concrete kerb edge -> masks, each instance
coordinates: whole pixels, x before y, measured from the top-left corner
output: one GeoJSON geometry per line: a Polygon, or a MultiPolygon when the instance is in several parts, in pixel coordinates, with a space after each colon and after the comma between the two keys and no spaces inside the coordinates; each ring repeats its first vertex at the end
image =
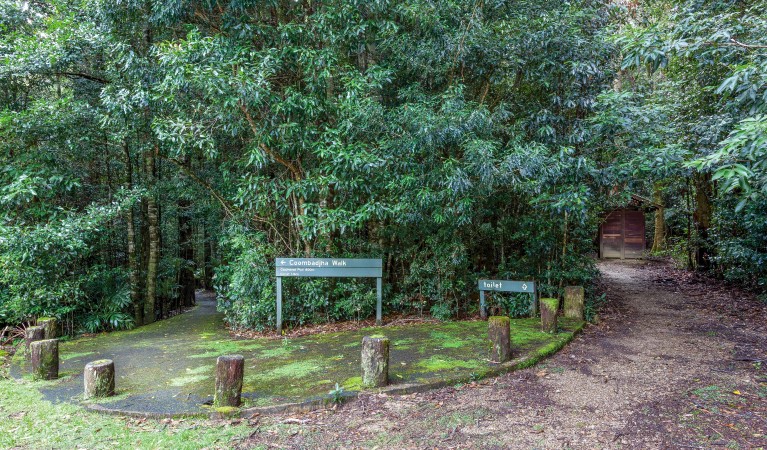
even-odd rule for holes
{"type": "MultiPolygon", "coordinates": [[[[401,384],[376,389],[358,392],[348,392],[343,395],[345,401],[358,397],[360,393],[369,394],[404,395],[425,392],[471,381],[466,375],[433,382],[401,384]]],[[[326,408],[333,403],[329,396],[299,402],[266,406],[244,408],[232,417],[249,418],[255,415],[286,413],[304,413],[326,408]]],[[[508,362],[500,364],[485,373],[484,378],[496,377],[517,370],[529,367],[541,361],[558,352],[582,332],[587,322],[582,322],[575,327],[570,335],[564,339],[548,354],[540,356],[535,355],[516,358],[508,362]]],[[[119,415],[131,417],[160,419],[165,418],[203,418],[207,417],[215,419],[221,417],[220,413],[215,412],[183,413],[151,413],[107,408],[99,404],[85,404],[85,408],[92,411],[109,415],[119,415]]]]}

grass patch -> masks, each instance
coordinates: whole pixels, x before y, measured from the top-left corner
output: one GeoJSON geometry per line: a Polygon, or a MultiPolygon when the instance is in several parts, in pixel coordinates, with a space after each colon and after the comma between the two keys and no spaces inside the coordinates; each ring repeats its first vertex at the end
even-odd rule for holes
{"type": "Polygon", "coordinates": [[[86,352],[78,352],[66,353],[62,355],[61,359],[62,361],[66,361],[72,359],[85,357],[93,354],[96,352],[88,351],[86,352]]]}
{"type": "Polygon", "coordinates": [[[348,378],[339,384],[346,390],[353,391],[358,391],[362,390],[362,376],[356,376],[348,378]]]}
{"type": "Polygon", "coordinates": [[[294,349],[288,346],[279,347],[263,350],[258,354],[258,358],[262,358],[266,359],[271,358],[283,358],[288,356],[293,353],[294,349]]]}
{"type": "Polygon", "coordinates": [[[192,384],[198,383],[206,380],[210,378],[208,375],[189,375],[187,376],[177,377],[170,380],[168,385],[175,387],[181,387],[192,384]]]}
{"type": "Polygon", "coordinates": [[[266,372],[258,373],[249,377],[249,379],[260,380],[278,380],[284,378],[290,378],[294,379],[299,378],[304,378],[314,373],[324,370],[323,360],[317,359],[308,359],[310,360],[297,361],[281,366],[275,368],[266,372]]]}
{"type": "Polygon", "coordinates": [[[211,358],[224,355],[237,354],[244,352],[248,352],[263,348],[263,344],[259,342],[249,341],[225,340],[217,340],[219,341],[203,342],[196,345],[194,347],[205,351],[203,353],[199,353],[187,356],[190,358],[211,358]]]}
{"type": "Polygon", "coordinates": [[[252,431],[247,425],[224,425],[204,420],[165,421],[125,418],[98,414],[69,403],[51,403],[44,400],[33,384],[0,379],[0,414],[3,418],[0,422],[0,448],[78,448],[101,449],[126,448],[163,448],[184,449],[232,447],[232,439],[248,436],[252,431]]]}

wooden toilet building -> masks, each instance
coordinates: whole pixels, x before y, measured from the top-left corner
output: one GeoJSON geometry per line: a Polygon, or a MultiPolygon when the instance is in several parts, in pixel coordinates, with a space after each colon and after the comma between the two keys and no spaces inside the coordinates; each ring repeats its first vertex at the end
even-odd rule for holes
{"type": "Polygon", "coordinates": [[[646,211],[655,209],[653,204],[648,200],[632,194],[630,203],[625,207],[613,210],[608,213],[599,227],[599,258],[641,259],[646,249],[645,216],[646,211]]]}

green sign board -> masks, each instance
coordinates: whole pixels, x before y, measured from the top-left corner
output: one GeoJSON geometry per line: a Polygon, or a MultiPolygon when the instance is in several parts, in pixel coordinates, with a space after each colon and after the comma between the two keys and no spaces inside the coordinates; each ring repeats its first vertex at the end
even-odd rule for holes
{"type": "Polygon", "coordinates": [[[531,281],[492,280],[479,280],[478,284],[480,291],[515,292],[518,293],[535,293],[535,282],[531,281]]]}
{"type": "Polygon", "coordinates": [[[376,314],[376,322],[379,326],[382,321],[382,259],[317,258],[275,258],[275,269],[277,284],[277,331],[281,333],[282,325],[282,277],[355,277],[376,278],[377,297],[376,314]]]}
{"type": "Polygon", "coordinates": [[[276,276],[281,277],[359,277],[382,278],[382,261],[379,259],[346,259],[324,258],[276,258],[276,276]]]}
{"type": "Polygon", "coordinates": [[[495,280],[478,280],[478,286],[480,293],[480,315],[482,319],[487,319],[487,309],[485,291],[521,293],[529,293],[531,296],[531,314],[534,315],[536,307],[535,303],[536,299],[536,286],[534,281],[495,280]]]}

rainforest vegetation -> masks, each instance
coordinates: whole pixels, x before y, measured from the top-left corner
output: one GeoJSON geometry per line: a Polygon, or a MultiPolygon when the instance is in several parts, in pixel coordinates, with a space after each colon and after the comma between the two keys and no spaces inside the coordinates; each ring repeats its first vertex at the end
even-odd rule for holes
{"type": "MultiPolygon", "coordinates": [[[[647,217],[649,252],[763,292],[767,278],[767,2],[691,0],[379,1],[339,0],[0,0],[0,326],[21,324],[42,315],[57,317],[67,333],[130,328],[165,318],[194,303],[195,288],[214,289],[231,328],[266,329],[275,323],[275,257],[364,257],[384,260],[384,313],[427,314],[445,320],[477,313],[477,278],[535,279],[543,295],[558,295],[567,284],[585,284],[591,305],[599,300],[593,284],[598,224],[609,210],[626,204],[634,193],[656,207],[647,217]]],[[[375,287],[366,279],[304,279],[285,282],[285,321],[288,326],[370,318],[375,308],[375,287]]],[[[503,298],[511,315],[526,311],[521,299],[503,298]]]]}

